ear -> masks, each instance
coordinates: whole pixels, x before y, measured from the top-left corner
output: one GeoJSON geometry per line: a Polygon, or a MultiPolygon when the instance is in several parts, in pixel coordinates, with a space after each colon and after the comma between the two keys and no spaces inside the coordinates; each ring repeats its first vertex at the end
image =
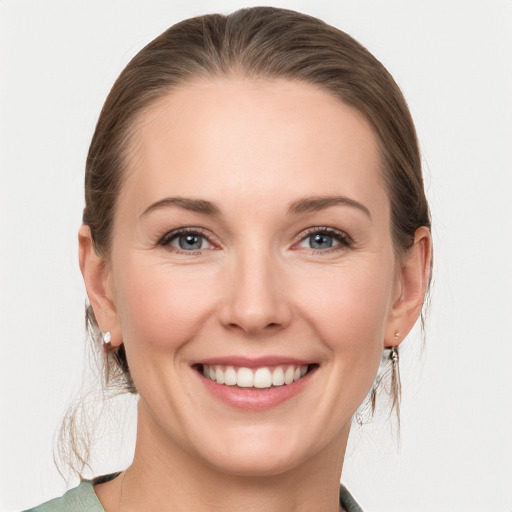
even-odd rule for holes
{"type": "Polygon", "coordinates": [[[115,303],[115,297],[110,266],[108,262],[96,253],[93,242],[91,232],[89,226],[83,224],[79,230],[79,263],[89,301],[93,309],[99,327],[102,332],[110,331],[111,335],[110,347],[115,348],[122,344],[122,337],[117,313],[115,303]]]}
{"type": "Polygon", "coordinates": [[[385,347],[397,346],[403,341],[414,325],[420,314],[423,304],[430,277],[432,256],[432,243],[430,230],[426,227],[421,227],[415,231],[414,243],[411,248],[407,251],[402,260],[398,272],[397,286],[393,299],[393,305],[389,316],[384,343],[385,347]]]}

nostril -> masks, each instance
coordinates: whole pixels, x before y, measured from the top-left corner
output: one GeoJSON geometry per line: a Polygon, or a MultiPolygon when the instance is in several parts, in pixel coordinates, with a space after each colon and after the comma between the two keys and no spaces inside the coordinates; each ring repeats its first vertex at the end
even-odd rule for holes
{"type": "Polygon", "coordinates": [[[232,330],[240,330],[245,332],[249,332],[259,330],[276,330],[281,328],[282,324],[278,322],[272,322],[265,324],[264,322],[260,322],[256,321],[252,322],[245,321],[240,323],[234,322],[227,323],[227,327],[232,330]]]}

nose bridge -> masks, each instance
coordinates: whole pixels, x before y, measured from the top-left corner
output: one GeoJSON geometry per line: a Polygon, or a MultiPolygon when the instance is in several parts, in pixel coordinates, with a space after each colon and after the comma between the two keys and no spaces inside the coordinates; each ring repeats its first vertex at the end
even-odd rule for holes
{"type": "Polygon", "coordinates": [[[232,328],[236,327],[247,333],[254,334],[264,330],[283,328],[288,324],[291,316],[291,311],[283,285],[282,273],[279,269],[278,257],[266,245],[253,243],[250,247],[246,247],[237,252],[233,259],[233,263],[228,270],[230,284],[221,313],[222,321],[225,325],[232,328]]]}

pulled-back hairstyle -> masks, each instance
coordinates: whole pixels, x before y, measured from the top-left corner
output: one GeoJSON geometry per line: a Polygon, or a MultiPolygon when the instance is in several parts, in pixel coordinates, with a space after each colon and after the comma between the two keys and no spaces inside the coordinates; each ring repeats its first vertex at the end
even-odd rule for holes
{"type": "MultiPolygon", "coordinates": [[[[156,101],[176,88],[200,79],[235,76],[263,79],[283,79],[315,85],[361,113],[371,125],[378,139],[383,171],[391,206],[391,232],[395,250],[399,257],[413,244],[415,231],[422,226],[430,227],[430,216],[424,192],[419,151],[414,125],[402,93],[385,67],[362,46],[347,34],[313,17],[288,10],[268,7],[257,7],[239,10],[227,16],[216,14],[196,17],[177,23],[147,45],[129,63],[115,82],[102,109],[90,147],[86,163],[84,223],[90,227],[95,250],[102,258],[109,259],[114,213],[129,156],[130,142],[141,114],[151,107],[156,101]]],[[[105,365],[105,386],[136,393],[123,346],[114,351],[102,351],[105,365]]],[[[101,348],[101,335],[91,307],[87,307],[87,325],[91,337],[101,348]]],[[[76,432],[71,437],[74,453],[82,465],[87,463],[86,458],[76,450],[76,432]]],[[[394,407],[398,405],[399,388],[393,384],[391,392],[394,407]]],[[[370,397],[374,408],[376,392],[375,385],[370,397]]]]}

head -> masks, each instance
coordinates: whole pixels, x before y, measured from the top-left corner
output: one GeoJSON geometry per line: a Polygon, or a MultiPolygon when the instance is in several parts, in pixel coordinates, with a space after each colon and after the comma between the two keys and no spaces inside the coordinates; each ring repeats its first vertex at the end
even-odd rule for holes
{"type": "MultiPolygon", "coordinates": [[[[372,386],[383,349],[400,344],[420,312],[429,277],[430,258],[429,213],[423,187],[420,157],[413,123],[401,91],[385,68],[363,47],[346,34],[314,18],[290,11],[266,7],[240,10],[228,16],[214,15],[188,19],[170,28],[140,51],[119,76],[103,107],[89,151],[85,182],[86,203],[80,237],[81,263],[91,304],[87,313],[91,332],[100,344],[100,331],[112,331],[111,350],[105,351],[107,379],[123,383],[127,391],[153,394],[165,369],[154,361],[165,361],[173,336],[180,339],[169,358],[204,372],[216,371],[216,359],[239,349],[254,363],[260,351],[291,355],[286,344],[294,336],[300,361],[309,364],[307,378],[313,380],[323,365],[336,369],[324,382],[352,389],[345,398],[345,409],[325,435],[334,439],[372,386]],[[160,287],[164,278],[149,250],[135,246],[135,223],[142,217],[148,239],[160,235],[152,250],[172,251],[172,280],[160,287]],[[140,300],[149,286],[165,300],[166,289],[177,287],[168,303],[179,311],[155,311],[156,302],[140,300]],[[326,226],[339,208],[352,235],[330,228],[303,232],[311,223],[326,226]],[[185,215],[181,224],[201,226],[193,232],[161,232],[175,216],[185,215]],[[308,253],[311,244],[328,244],[333,251],[320,262],[308,253]],[[311,273],[316,280],[328,291],[326,299],[304,285],[311,273]],[[368,329],[363,336],[366,349],[358,348],[358,329],[368,329]],[[336,159],[348,170],[337,182],[336,159]],[[206,333],[227,346],[207,345],[206,333]],[[355,319],[352,328],[337,328],[338,322],[355,319]],[[174,324],[157,325],[166,317],[176,316],[174,324]],[[336,298],[336,291],[344,286],[351,292],[336,298]],[[308,349],[309,336],[323,341],[308,349]],[[161,375],[154,380],[144,377],[146,371],[161,375]],[[340,258],[340,247],[355,256],[340,258]],[[337,347],[336,338],[346,339],[346,346],[337,347]],[[180,255],[194,248],[197,243],[196,255],[180,255]],[[263,136],[268,119],[269,141],[263,136]],[[153,350],[155,358],[144,356],[153,350]],[[278,247],[272,260],[272,247],[278,247]]],[[[186,440],[187,406],[174,411],[183,427],[164,426],[191,451],[201,451],[200,442],[186,440]]],[[[246,431],[266,425],[268,437],[278,439],[279,424],[249,414],[246,431]]],[[[152,415],[159,406],[148,401],[146,414],[155,422],[165,421],[152,415]]],[[[337,406],[334,392],[325,399],[325,410],[337,406]]],[[[217,460],[214,447],[205,455],[213,463],[217,460]]],[[[235,461],[233,471],[247,470],[235,461]]],[[[317,424],[308,427],[314,437],[317,424]]]]}

